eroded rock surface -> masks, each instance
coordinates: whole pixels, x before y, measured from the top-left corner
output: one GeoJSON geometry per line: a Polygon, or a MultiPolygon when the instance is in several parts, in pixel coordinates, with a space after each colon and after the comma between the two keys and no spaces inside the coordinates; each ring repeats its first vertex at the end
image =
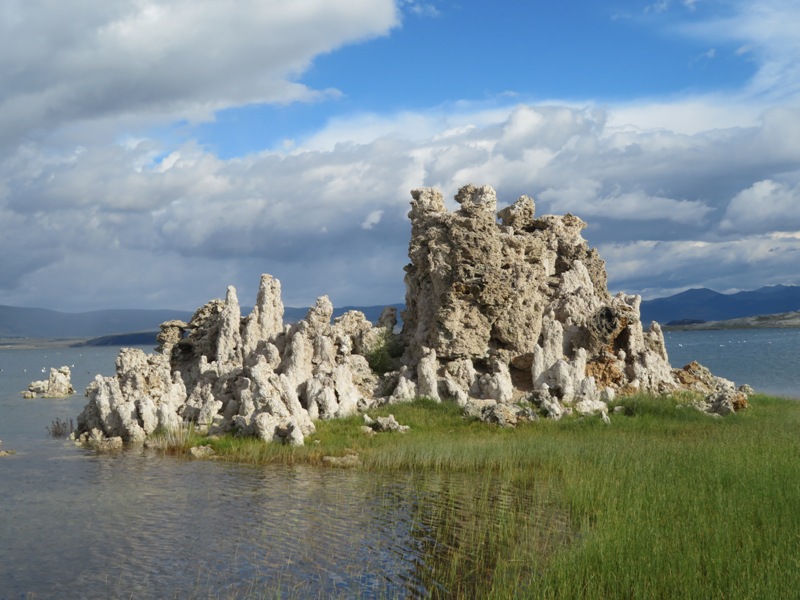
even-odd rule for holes
{"type": "Polygon", "coordinates": [[[69,366],[63,366],[59,368],[50,367],[48,380],[34,381],[30,383],[27,390],[22,393],[25,398],[45,397],[46,398],[61,398],[69,396],[76,392],[71,382],[71,372],[69,366]]]}
{"type": "Polygon", "coordinates": [[[436,398],[443,396],[457,398],[462,405],[470,398],[493,399],[502,404],[526,398],[540,405],[547,415],[556,418],[573,411],[582,414],[606,412],[606,402],[617,395],[639,391],[665,393],[684,386],[669,363],[661,330],[656,322],[644,329],[640,320],[640,297],[608,293],[604,262],[580,235],[586,224],[574,215],[536,217],[534,201],[525,195],[498,213],[493,188],[468,186],[461,189],[455,199],[461,208],[449,212],[440,193],[434,189],[417,189],[412,192],[410,263],[406,268],[406,309],[404,316],[408,366],[417,371],[418,392],[436,398]]]}
{"type": "Polygon", "coordinates": [[[644,329],[640,319],[640,297],[608,293],[604,263],[580,234],[586,224],[574,215],[536,217],[534,200],[525,196],[498,212],[494,189],[469,185],[460,190],[455,199],[461,208],[451,213],[437,189],[412,190],[410,260],[405,277],[407,289],[403,332],[395,334],[396,311],[387,308],[376,327],[354,310],[331,322],[333,307],[327,296],[320,297],[301,322],[284,327],[280,282],[263,274],[253,312],[243,317],[235,288],[229,287],[225,300],[213,300],[199,309],[188,323],[173,320],[162,324],[155,355],[127,348],[119,353],[115,377],[97,377],[87,390],[88,404],[78,419],[78,434],[138,442],[160,429],[174,429],[188,422],[209,433],[231,432],[299,445],[315,429],[314,420],[342,417],[375,405],[426,396],[436,401],[456,401],[467,414],[506,426],[541,415],[556,419],[568,414],[599,414],[608,421],[607,403],[620,394],[693,390],[704,398],[703,409],[719,415],[746,407],[746,395],[698,365],[679,370],[670,367],[660,327],[655,323],[644,329]],[[394,370],[378,375],[369,366],[388,364],[387,344],[404,354],[391,360],[394,370]]]}
{"type": "Polygon", "coordinates": [[[249,315],[242,317],[236,290],[229,286],[225,301],[213,300],[196,311],[189,323],[170,321],[163,324],[155,354],[146,354],[138,349],[122,349],[117,359],[115,377],[96,377],[87,389],[88,404],[78,418],[78,434],[99,431],[106,437],[119,437],[126,442],[139,442],[160,429],[174,429],[190,421],[201,432],[217,433],[234,432],[299,445],[316,429],[312,420],[346,416],[369,404],[379,378],[371,372],[364,354],[370,350],[370,339],[387,335],[385,328],[375,327],[359,312],[348,312],[331,323],[332,305],[328,297],[321,297],[301,322],[284,327],[279,280],[263,275],[255,307],[249,315]]]}

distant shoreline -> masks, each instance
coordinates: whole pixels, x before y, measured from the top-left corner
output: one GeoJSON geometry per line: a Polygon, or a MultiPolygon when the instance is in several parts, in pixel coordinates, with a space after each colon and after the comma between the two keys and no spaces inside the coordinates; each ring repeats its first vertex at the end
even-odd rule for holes
{"type": "Polygon", "coordinates": [[[2,337],[0,337],[0,349],[12,349],[16,350],[81,347],[107,347],[150,346],[155,347],[157,343],[157,332],[138,332],[109,335],[97,337],[65,338],[2,337]]]}
{"type": "Polygon", "coordinates": [[[17,350],[32,349],[55,348],[66,348],[87,342],[91,338],[0,338],[0,350],[7,349],[13,349],[17,350]]]}
{"type": "Polygon", "coordinates": [[[747,317],[718,321],[709,321],[700,323],[667,325],[663,325],[662,329],[666,331],[691,330],[722,330],[745,329],[775,329],[800,328],[800,311],[794,311],[783,313],[747,317]]]}

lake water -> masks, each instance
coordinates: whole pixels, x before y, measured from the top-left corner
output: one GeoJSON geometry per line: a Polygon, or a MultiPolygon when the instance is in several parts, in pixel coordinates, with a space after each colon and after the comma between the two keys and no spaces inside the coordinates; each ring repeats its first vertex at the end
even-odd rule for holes
{"type": "MultiPolygon", "coordinates": [[[[466,496],[480,488],[470,476],[391,475],[308,467],[261,467],[176,459],[138,449],[102,456],[46,434],[53,420],[75,418],[86,402],[81,392],[96,373],[112,375],[117,348],[0,350],[0,438],[4,448],[18,453],[0,459],[0,599],[57,598],[244,598],[265,593],[269,597],[420,597],[435,583],[435,549],[443,545],[433,538],[436,501],[445,489],[451,499],[455,488],[466,496]],[[19,394],[31,380],[43,378],[42,368],[70,364],[77,393],[73,398],[24,400],[19,394]]],[[[800,398],[800,330],[762,330],[715,332],[668,332],[665,337],[673,366],[697,359],[716,373],[765,392],[800,398]]]]}
{"type": "Polygon", "coordinates": [[[733,380],[737,385],[750,384],[757,392],[796,398],[800,398],[800,329],[763,329],[757,330],[683,331],[665,331],[665,342],[671,363],[675,367],[682,366],[693,360],[697,360],[715,374],[733,380]]]}

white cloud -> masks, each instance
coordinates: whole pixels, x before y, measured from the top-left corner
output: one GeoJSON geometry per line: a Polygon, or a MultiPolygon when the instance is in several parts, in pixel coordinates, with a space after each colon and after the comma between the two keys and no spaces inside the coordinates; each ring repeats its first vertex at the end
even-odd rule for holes
{"type": "Polygon", "coordinates": [[[437,17],[441,16],[441,12],[436,5],[430,2],[421,2],[414,0],[400,0],[401,6],[410,13],[420,16],[431,17],[437,17]]]}
{"type": "Polygon", "coordinates": [[[800,185],[793,186],[767,179],[755,183],[732,198],[726,210],[720,229],[728,231],[732,230],[741,232],[760,231],[800,231],[800,185]]]}
{"type": "Polygon", "coordinates": [[[644,12],[647,13],[651,12],[655,13],[659,13],[667,11],[669,7],[669,3],[668,0],[659,0],[648,5],[645,7],[644,12]]]}
{"type": "Polygon", "coordinates": [[[368,230],[372,229],[379,223],[381,219],[383,214],[383,210],[377,210],[370,212],[361,224],[362,229],[368,230]]]}
{"type": "Polygon", "coordinates": [[[800,20],[800,4],[791,0],[734,0],[724,16],[697,20],[684,26],[684,31],[707,42],[717,40],[738,44],[736,53],[740,55],[744,52],[752,56],[758,63],[757,72],[743,92],[744,96],[779,101],[797,100],[800,95],[800,38],[797,34],[797,24],[800,20]]]}
{"type": "Polygon", "coordinates": [[[29,0],[24,3],[13,3],[0,23],[0,136],[4,143],[75,121],[136,116],[152,119],[211,119],[215,110],[251,103],[310,100],[327,91],[310,89],[296,81],[315,56],[349,43],[385,34],[399,22],[396,8],[392,0],[353,0],[338,4],[321,0],[240,0],[235,7],[212,0],[123,0],[99,4],[85,0],[57,3],[44,0],[29,0]]]}
{"type": "Polygon", "coordinates": [[[716,57],[717,53],[716,48],[711,48],[706,51],[697,55],[689,61],[689,66],[693,67],[697,65],[702,65],[704,66],[716,57]]]}
{"type": "Polygon", "coordinates": [[[635,189],[625,192],[618,188],[609,194],[603,194],[601,181],[576,180],[568,183],[566,187],[558,189],[550,188],[540,193],[539,198],[548,202],[549,209],[557,213],[571,212],[588,217],[601,217],[624,221],[662,220],[685,224],[702,224],[707,216],[713,209],[699,201],[678,200],[657,195],[648,194],[641,190],[635,189]]]}
{"type": "Polygon", "coordinates": [[[675,241],[667,242],[640,241],[621,244],[603,244],[598,247],[601,256],[611,266],[609,287],[615,290],[635,290],[647,297],[661,297],[693,287],[708,287],[721,291],[734,291],[776,284],[800,283],[794,272],[800,255],[800,240],[794,237],[778,237],[771,235],[749,235],[735,240],[700,242],[675,241]]]}
{"type": "Polygon", "coordinates": [[[758,123],[764,110],[763,104],[743,101],[739,98],[733,99],[729,96],[709,94],[709,95],[659,100],[640,99],[615,105],[609,116],[609,125],[616,128],[639,131],[663,129],[673,133],[680,133],[691,135],[717,129],[754,126],[758,123]]]}
{"type": "Polygon", "coordinates": [[[786,266],[798,240],[768,237],[779,217],[797,213],[789,198],[799,192],[787,168],[798,163],[800,110],[771,110],[757,125],[690,134],[609,126],[615,110],[515,104],[487,119],[483,111],[398,117],[398,123],[423,122],[425,127],[403,136],[399,128],[387,137],[368,120],[350,136],[361,140],[321,149],[302,146],[225,161],[190,143],[164,153],[155,141],[145,139],[53,153],[29,144],[0,166],[1,256],[14,256],[34,238],[40,240],[18,265],[3,265],[0,298],[7,304],[28,304],[46,293],[80,307],[104,299],[160,298],[158,290],[168,283],[175,299],[222,294],[228,282],[242,288],[242,298],[264,270],[282,278],[287,296],[297,303],[311,303],[316,295],[337,289],[339,303],[380,303],[403,299],[402,266],[407,260],[409,189],[426,185],[440,186],[449,198],[465,183],[492,184],[504,204],[525,193],[535,196],[539,212],[571,212],[588,220],[587,236],[604,254],[613,287],[639,291],[701,284],[714,278],[728,286],[739,276],[739,287],[757,286],[786,266]],[[122,274],[84,283],[90,272],[122,274]],[[775,206],[754,215],[753,206],[775,206]]]}

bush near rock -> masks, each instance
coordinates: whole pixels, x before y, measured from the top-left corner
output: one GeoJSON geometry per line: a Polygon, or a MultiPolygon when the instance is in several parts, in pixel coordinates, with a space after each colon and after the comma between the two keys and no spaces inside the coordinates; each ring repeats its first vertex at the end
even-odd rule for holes
{"type": "Polygon", "coordinates": [[[213,300],[198,310],[189,322],[171,321],[162,324],[155,354],[125,348],[118,354],[115,377],[97,377],[87,389],[88,403],[78,418],[78,434],[140,442],[159,429],[175,429],[190,421],[199,432],[253,435],[262,439],[299,445],[315,430],[314,421],[347,416],[375,405],[409,400],[419,396],[457,402],[471,415],[502,424],[535,417],[535,412],[515,405],[524,400],[550,418],[571,414],[600,414],[607,421],[607,403],[617,395],[644,392],[660,394],[683,390],[697,391],[706,410],[720,415],[746,407],[746,395],[735,390],[732,383],[697,367],[671,368],[659,324],[642,327],[639,296],[609,293],[604,262],[580,235],[586,224],[573,214],[536,216],[534,199],[524,196],[498,212],[495,192],[491,187],[467,185],[454,197],[460,208],[449,212],[439,191],[429,188],[412,190],[410,262],[405,268],[406,298],[402,332],[395,334],[396,314],[388,309],[374,327],[361,312],[351,311],[331,322],[333,307],[327,296],[320,297],[301,322],[284,326],[280,282],[263,274],[253,312],[243,317],[235,289],[229,286],[225,300],[213,300]]]}

